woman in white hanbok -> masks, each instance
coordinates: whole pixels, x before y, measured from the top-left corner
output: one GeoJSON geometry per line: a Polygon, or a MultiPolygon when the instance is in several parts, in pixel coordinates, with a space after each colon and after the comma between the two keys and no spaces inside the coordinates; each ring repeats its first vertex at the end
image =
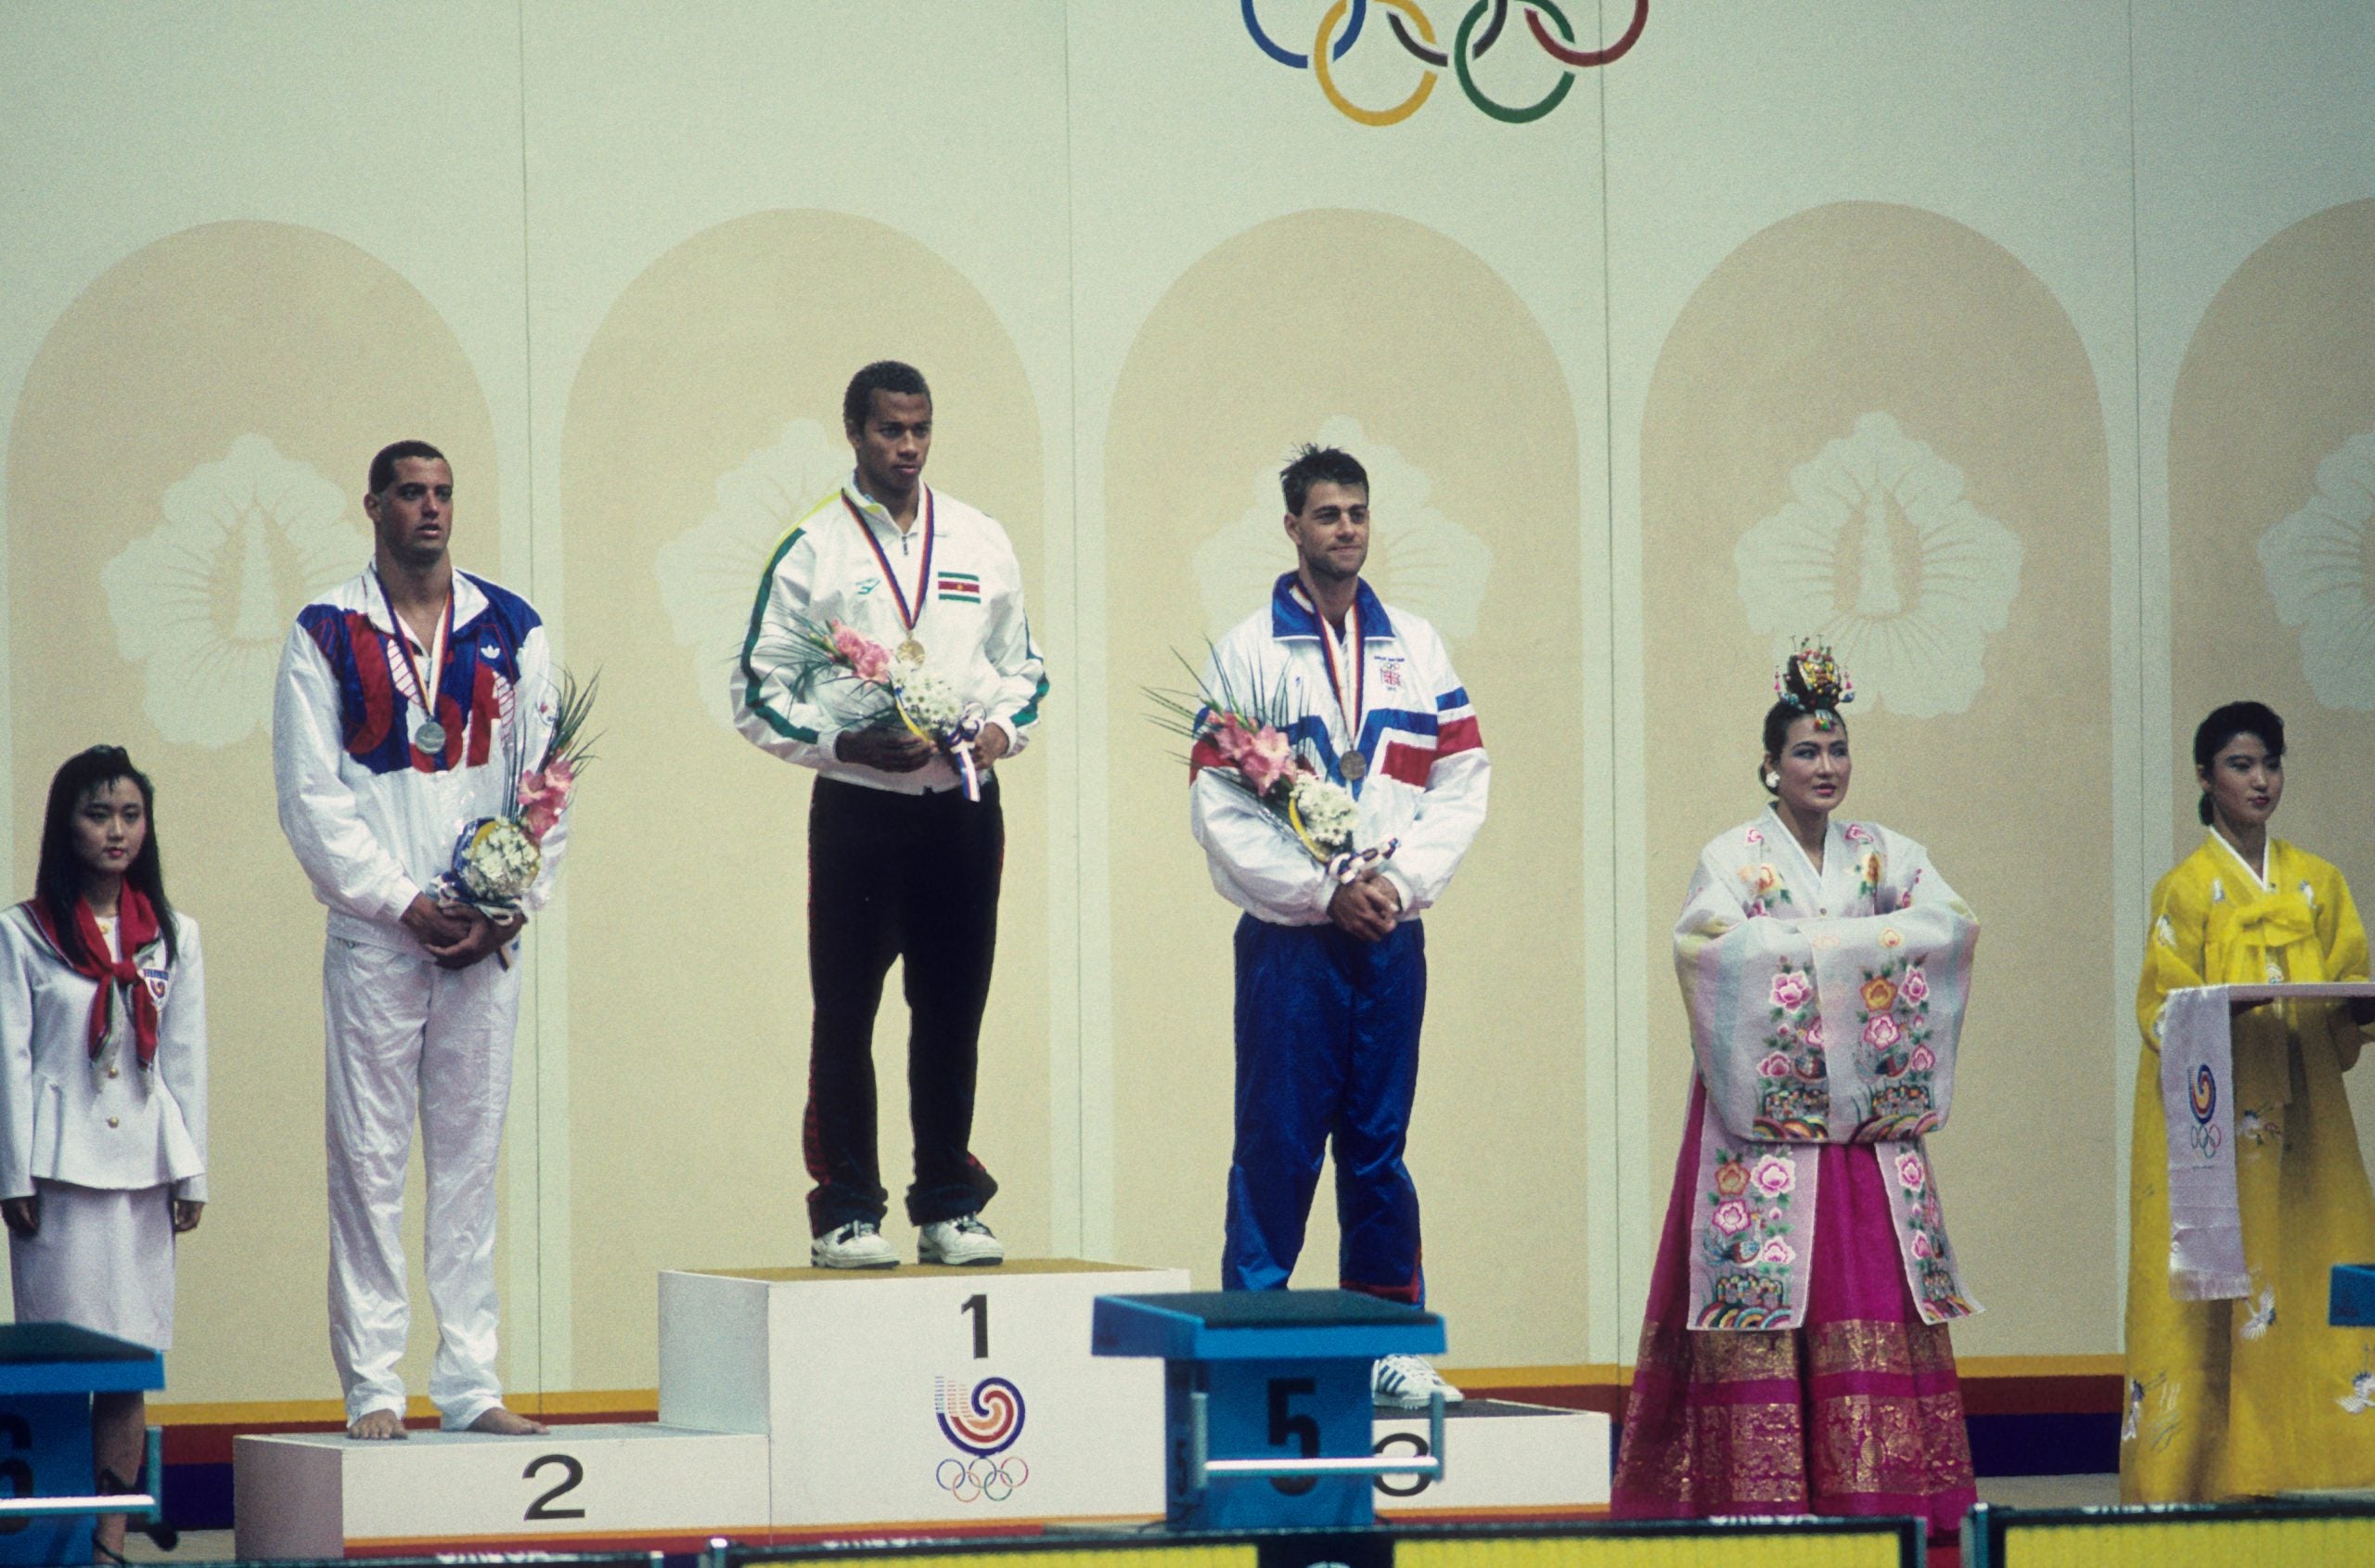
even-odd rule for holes
{"type": "Polygon", "coordinates": [[[1839,819],[1852,773],[1847,730],[1837,711],[1853,691],[1826,651],[1810,649],[1791,659],[1765,726],[1760,781],[1776,797],[1765,812],[1715,838],[1701,854],[1674,938],[1696,1060],[1687,1125],[1626,1409],[1611,1509],[1620,1519],[1786,1513],[1918,1515],[1938,1535],[1952,1532],[1974,1500],[1973,1476],[1947,1322],[1978,1309],[1962,1286],[1923,1137],[1945,1122],[1976,921],[1913,841],[1876,824],[1839,819]]]}

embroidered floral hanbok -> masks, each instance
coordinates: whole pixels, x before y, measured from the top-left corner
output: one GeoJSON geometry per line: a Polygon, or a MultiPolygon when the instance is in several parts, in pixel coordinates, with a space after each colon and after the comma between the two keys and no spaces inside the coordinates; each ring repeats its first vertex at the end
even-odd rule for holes
{"type": "Polygon", "coordinates": [[[2166,1129],[2159,1079],[2161,1011],[2170,991],[2200,984],[2365,980],[2369,972],[2367,937],[2345,882],[2334,867],[2279,839],[2268,839],[2265,878],[2215,832],[2157,884],[2137,1005],[2145,1044],[2138,1079],[2131,1172],[2131,1238],[2126,1314],[2127,1400],[2120,1453],[2123,1500],[2133,1502],[2210,1500],[2298,1490],[2375,1487],[2375,1334],[2327,1325],[2329,1274],[2333,1263],[2375,1261],[2375,1206],[2342,1074],[2357,1060],[2363,1035],[2340,1005],[2310,1002],[2253,1009],[2234,1018],[2232,1042],[2236,1182],[2249,1287],[2245,1300],[2178,1301],[2172,1296],[2166,1129]]]}
{"type": "Polygon", "coordinates": [[[1625,1417],[1611,1510],[1621,1519],[1803,1513],[1919,1515],[1937,1532],[1951,1531],[1974,1500],[1972,1468],[1946,1322],[1979,1310],[1961,1281],[1923,1137],[1945,1123],[1977,921],[1913,841],[1872,823],[1831,822],[1819,874],[1770,810],[1705,848],[1675,930],[1675,961],[1690,1019],[1696,1064],[1686,1130],[1625,1417]]]}

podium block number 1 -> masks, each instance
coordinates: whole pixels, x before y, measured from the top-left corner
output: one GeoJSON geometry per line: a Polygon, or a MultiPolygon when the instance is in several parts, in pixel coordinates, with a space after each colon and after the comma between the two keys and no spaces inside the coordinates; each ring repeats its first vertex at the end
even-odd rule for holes
{"type": "Polygon", "coordinates": [[[584,1478],[584,1466],[575,1457],[563,1453],[552,1453],[533,1459],[522,1473],[522,1479],[533,1481],[548,1469],[558,1466],[562,1472],[561,1480],[530,1502],[522,1517],[528,1521],[584,1519],[587,1513],[584,1508],[555,1508],[554,1502],[577,1487],[584,1478]]]}
{"type": "Polygon", "coordinates": [[[972,1359],[986,1359],[989,1356],[989,1302],[986,1293],[977,1293],[966,1299],[959,1306],[959,1313],[972,1317],[972,1359]]]}

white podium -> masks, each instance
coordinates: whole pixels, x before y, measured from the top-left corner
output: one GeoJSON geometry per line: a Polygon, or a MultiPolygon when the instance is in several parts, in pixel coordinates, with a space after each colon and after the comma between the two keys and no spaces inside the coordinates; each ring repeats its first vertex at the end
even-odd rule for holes
{"type": "Polygon", "coordinates": [[[1164,1505],[1160,1455],[1163,1398],[1161,1365],[1090,1356],[1093,1304],[1098,1295],[1185,1291],[1186,1271],[1046,1259],[982,1269],[906,1266],[891,1272],[802,1269],[662,1273],[660,1283],[661,1422],[767,1438],[772,1523],[777,1536],[855,1526],[956,1527],[1003,1521],[1136,1521],[1161,1516],[1164,1505]]]}
{"type": "MultiPolygon", "coordinates": [[[[1055,1259],[977,1269],[914,1266],[863,1272],[792,1268],[663,1273],[660,1279],[660,1423],[559,1425],[541,1438],[415,1432],[407,1441],[356,1443],[337,1433],[239,1436],[234,1446],[237,1554],[243,1560],[522,1550],[696,1549],[716,1536],[757,1545],[858,1533],[951,1533],[1053,1522],[1131,1523],[1160,1519],[1164,1510],[1162,1363],[1090,1355],[1095,1298],[1185,1291],[1187,1272],[1055,1259]]],[[[1603,1415],[1473,1399],[1447,1414],[1448,1477],[1441,1483],[1382,1482],[1375,1502],[1385,1518],[1559,1511],[1607,1501],[1610,1423],[1603,1415]]],[[[1425,1415],[1380,1412],[1374,1438],[1380,1451],[1424,1453],[1425,1415]]]]}
{"type": "MultiPolygon", "coordinates": [[[[1447,1409],[1444,1439],[1448,1472],[1441,1482],[1382,1477],[1377,1484],[1376,1509],[1381,1520],[1412,1520],[1447,1514],[1556,1512],[1607,1504],[1611,1487],[1611,1421],[1606,1414],[1472,1397],[1447,1409]]],[[[1375,1426],[1377,1453],[1423,1459],[1428,1453],[1428,1423],[1424,1413],[1380,1413],[1375,1426]]]]}
{"type": "Polygon", "coordinates": [[[234,1446],[236,1551],[240,1560],[428,1554],[457,1547],[594,1549],[630,1543],[691,1550],[716,1535],[764,1539],[769,1523],[764,1437],[687,1431],[663,1425],[591,1424],[556,1425],[548,1435],[525,1438],[417,1431],[403,1441],[355,1442],[338,1433],[239,1436],[234,1446]]]}

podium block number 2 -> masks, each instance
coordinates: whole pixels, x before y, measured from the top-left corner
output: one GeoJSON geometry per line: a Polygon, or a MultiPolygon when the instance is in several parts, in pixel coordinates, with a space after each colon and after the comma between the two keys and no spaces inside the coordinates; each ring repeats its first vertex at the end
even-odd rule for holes
{"type": "Polygon", "coordinates": [[[584,1508],[555,1508],[554,1502],[577,1487],[584,1478],[584,1466],[575,1457],[562,1453],[553,1453],[535,1458],[522,1472],[522,1479],[533,1481],[548,1469],[558,1466],[563,1473],[559,1482],[534,1498],[522,1515],[525,1521],[584,1519],[584,1508]]]}

